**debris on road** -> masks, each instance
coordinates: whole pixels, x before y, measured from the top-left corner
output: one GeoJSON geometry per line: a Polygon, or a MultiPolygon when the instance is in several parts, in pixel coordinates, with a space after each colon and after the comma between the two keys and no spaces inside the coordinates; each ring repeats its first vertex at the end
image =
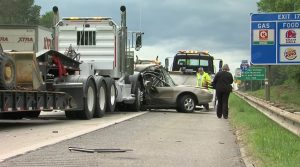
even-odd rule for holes
{"type": "Polygon", "coordinates": [[[72,147],[67,148],[70,150],[68,151],[77,151],[81,152],[94,153],[104,153],[117,152],[121,152],[134,151],[131,149],[88,149],[86,148],[72,147]]]}

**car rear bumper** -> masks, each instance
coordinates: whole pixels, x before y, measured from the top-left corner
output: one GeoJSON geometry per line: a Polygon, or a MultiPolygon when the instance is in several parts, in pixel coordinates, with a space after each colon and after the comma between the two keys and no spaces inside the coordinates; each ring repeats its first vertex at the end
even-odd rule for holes
{"type": "Polygon", "coordinates": [[[202,94],[203,95],[199,95],[197,96],[198,104],[198,105],[210,103],[213,99],[213,94],[212,93],[208,93],[204,95],[202,94]]]}

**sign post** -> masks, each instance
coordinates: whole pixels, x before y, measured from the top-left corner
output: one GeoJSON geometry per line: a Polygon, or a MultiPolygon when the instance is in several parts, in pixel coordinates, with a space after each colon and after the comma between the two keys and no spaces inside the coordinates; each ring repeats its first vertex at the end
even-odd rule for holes
{"type": "Polygon", "coordinates": [[[269,84],[271,76],[270,69],[271,71],[271,65],[268,65],[267,68],[267,77],[265,81],[265,92],[266,100],[269,101],[270,101],[270,82],[269,84]]]}

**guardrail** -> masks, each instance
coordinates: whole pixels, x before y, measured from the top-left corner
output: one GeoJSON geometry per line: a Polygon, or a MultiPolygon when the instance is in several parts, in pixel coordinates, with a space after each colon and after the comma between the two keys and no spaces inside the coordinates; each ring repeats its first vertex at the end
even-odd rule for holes
{"type": "Polygon", "coordinates": [[[300,115],[295,114],[282,109],[274,106],[269,102],[262,99],[251,96],[245,93],[240,92],[238,91],[234,91],[235,94],[246,101],[249,104],[277,123],[298,136],[300,136],[300,115]]]}

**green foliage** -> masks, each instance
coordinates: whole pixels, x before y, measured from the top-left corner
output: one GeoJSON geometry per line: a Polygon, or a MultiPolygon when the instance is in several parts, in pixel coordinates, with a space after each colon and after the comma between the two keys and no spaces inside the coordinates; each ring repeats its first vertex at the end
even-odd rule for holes
{"type": "Polygon", "coordinates": [[[299,11],[300,9],[300,0],[259,0],[261,1],[257,3],[258,9],[258,11],[263,12],[288,12],[299,11]]]}
{"type": "Polygon", "coordinates": [[[40,25],[44,26],[45,27],[51,28],[53,25],[53,19],[54,15],[53,12],[46,12],[40,19],[40,25]]]}
{"type": "Polygon", "coordinates": [[[295,81],[296,83],[300,83],[300,70],[299,66],[286,66],[285,71],[286,75],[287,74],[289,81],[295,81]]]}
{"type": "Polygon", "coordinates": [[[0,24],[20,24],[33,25],[37,25],[39,22],[40,11],[41,7],[36,5],[34,5],[34,0],[0,0],[0,24]]]}
{"type": "Polygon", "coordinates": [[[245,144],[248,151],[256,159],[260,161],[254,166],[271,167],[280,167],[295,166],[299,166],[300,152],[300,142],[299,137],[291,133],[272,121],[255,109],[250,106],[244,101],[235,95],[231,94],[229,102],[230,108],[230,121],[233,126],[238,129],[245,144]]]}
{"type": "Polygon", "coordinates": [[[283,84],[288,78],[288,73],[286,73],[286,67],[288,66],[271,66],[271,72],[270,70],[271,76],[270,83],[272,86],[279,85],[283,84]]]}

